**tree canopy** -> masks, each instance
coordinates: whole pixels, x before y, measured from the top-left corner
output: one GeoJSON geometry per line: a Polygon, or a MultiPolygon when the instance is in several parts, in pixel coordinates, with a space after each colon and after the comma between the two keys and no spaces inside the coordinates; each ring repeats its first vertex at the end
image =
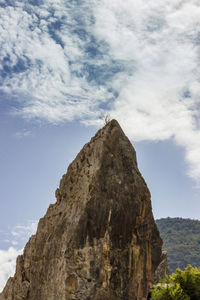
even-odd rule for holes
{"type": "Polygon", "coordinates": [[[152,288],[150,293],[151,295],[150,299],[153,300],[199,300],[200,298],[200,268],[190,266],[189,264],[183,272],[181,269],[177,269],[176,272],[171,275],[161,282],[156,285],[152,288]]]}

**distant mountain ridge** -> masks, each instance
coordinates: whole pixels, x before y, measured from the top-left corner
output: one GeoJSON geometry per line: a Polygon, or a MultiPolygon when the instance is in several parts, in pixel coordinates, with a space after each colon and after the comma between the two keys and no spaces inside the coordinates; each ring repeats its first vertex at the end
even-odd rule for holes
{"type": "Polygon", "coordinates": [[[170,273],[175,272],[177,268],[184,269],[189,263],[190,265],[200,267],[200,220],[196,220],[180,218],[173,218],[167,217],[169,218],[164,218],[156,220],[157,225],[160,232],[161,237],[163,240],[163,250],[166,250],[168,254],[168,262],[170,269],[170,273]]]}

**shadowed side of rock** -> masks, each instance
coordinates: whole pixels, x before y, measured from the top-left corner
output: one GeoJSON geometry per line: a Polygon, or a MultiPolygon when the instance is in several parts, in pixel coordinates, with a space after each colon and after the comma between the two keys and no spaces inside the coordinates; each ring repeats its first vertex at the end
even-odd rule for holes
{"type": "Polygon", "coordinates": [[[67,172],[61,180],[59,188],[56,192],[57,203],[50,206],[45,216],[40,220],[36,235],[31,238],[25,247],[24,254],[18,258],[16,273],[14,277],[8,280],[6,287],[0,296],[1,300],[15,300],[22,299],[33,300],[37,299],[60,300],[142,300],[147,298],[149,288],[153,281],[155,271],[161,260],[161,249],[162,243],[153,217],[149,190],[137,167],[135,150],[117,122],[113,120],[101,129],[81,151],[70,165],[67,172]]]}

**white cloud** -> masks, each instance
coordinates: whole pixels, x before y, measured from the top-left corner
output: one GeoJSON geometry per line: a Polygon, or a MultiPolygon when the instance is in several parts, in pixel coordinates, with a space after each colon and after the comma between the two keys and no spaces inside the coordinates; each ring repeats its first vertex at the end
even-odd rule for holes
{"type": "Polygon", "coordinates": [[[157,0],[153,1],[137,0],[122,0],[110,1],[88,0],[80,3],[74,2],[67,3],[63,0],[53,1],[49,0],[43,4],[34,7],[26,2],[16,2],[15,7],[9,6],[0,8],[1,17],[0,21],[1,45],[1,51],[0,58],[3,62],[2,66],[7,67],[7,76],[3,72],[2,89],[19,100],[20,105],[16,111],[27,118],[41,118],[53,123],[61,122],[78,118],[86,123],[99,123],[98,118],[104,109],[110,111],[110,116],[118,119],[129,136],[133,140],[160,140],[173,139],[175,143],[184,147],[186,160],[188,164],[188,174],[199,183],[200,176],[200,126],[199,122],[200,92],[200,3],[195,0],[157,0]],[[21,70],[15,71],[18,65],[21,58],[21,70]]]}
{"type": "Polygon", "coordinates": [[[0,288],[0,292],[4,287],[8,278],[14,275],[16,263],[16,259],[18,255],[22,254],[22,250],[16,250],[15,248],[11,247],[6,251],[7,250],[2,250],[0,249],[0,288]]]}
{"type": "MultiPolygon", "coordinates": [[[[2,17],[0,23],[0,31],[2,34],[3,45],[1,53],[1,59],[10,59],[5,63],[11,68],[16,66],[20,57],[25,69],[23,72],[15,72],[11,70],[12,76],[5,77],[3,87],[4,91],[18,94],[20,102],[23,98],[24,104],[20,111],[26,117],[37,117],[46,119],[51,122],[56,122],[66,120],[71,120],[77,116],[83,118],[88,115],[92,116],[96,115],[95,108],[99,101],[104,101],[105,94],[110,95],[104,87],[93,86],[88,83],[83,73],[77,76],[77,72],[82,73],[82,69],[88,60],[83,51],[85,44],[78,35],[74,35],[70,32],[76,28],[79,29],[78,21],[73,19],[71,12],[73,8],[64,6],[64,1],[57,1],[55,4],[48,0],[47,4],[39,8],[37,6],[29,13],[25,11],[25,6],[0,8],[0,12],[2,17]],[[52,26],[59,20],[61,28],[58,30],[53,30],[53,34],[56,35],[58,40],[62,40],[61,45],[51,37],[52,33],[48,26],[52,26]],[[55,10],[53,18],[49,11],[55,10]],[[66,22],[62,22],[62,18],[66,18],[66,22]],[[74,29],[70,27],[74,24],[74,29]]],[[[85,13],[84,20],[81,21],[87,26],[87,7],[82,7],[85,13]]],[[[76,18],[80,17],[81,13],[80,9],[76,9],[76,18]]],[[[26,4],[31,10],[31,5],[26,4]]]]}
{"type": "Polygon", "coordinates": [[[4,242],[8,244],[8,249],[6,250],[0,249],[0,292],[4,287],[9,277],[14,275],[16,264],[16,259],[18,255],[22,254],[23,250],[24,249],[20,249],[25,246],[25,244],[28,240],[32,234],[35,234],[37,227],[38,222],[36,221],[28,221],[27,224],[23,225],[17,225],[12,229],[10,233],[7,232],[6,235],[10,237],[10,238],[4,241],[4,242]]]}
{"type": "Polygon", "coordinates": [[[200,47],[200,5],[195,1],[172,1],[162,1],[158,0],[152,2],[140,0],[141,1],[118,1],[112,2],[102,1],[96,12],[96,33],[99,39],[105,39],[110,46],[110,53],[111,57],[134,61],[135,67],[133,74],[120,74],[118,78],[114,78],[113,86],[119,91],[119,96],[111,108],[111,115],[120,121],[128,135],[134,140],[163,140],[173,138],[175,142],[185,148],[186,158],[189,168],[188,174],[199,183],[200,177],[200,137],[199,124],[195,120],[199,119],[200,87],[199,59],[200,47]],[[103,16],[107,16],[104,26],[100,26],[103,22],[103,16]]]}
{"type": "Polygon", "coordinates": [[[28,241],[29,237],[33,234],[35,234],[37,228],[38,222],[39,221],[28,221],[27,224],[23,225],[17,225],[11,230],[11,234],[14,240],[12,240],[12,244],[16,244],[16,243],[28,241]]]}
{"type": "Polygon", "coordinates": [[[19,139],[30,136],[31,135],[31,131],[24,129],[24,130],[16,132],[15,135],[15,137],[19,139]]]}

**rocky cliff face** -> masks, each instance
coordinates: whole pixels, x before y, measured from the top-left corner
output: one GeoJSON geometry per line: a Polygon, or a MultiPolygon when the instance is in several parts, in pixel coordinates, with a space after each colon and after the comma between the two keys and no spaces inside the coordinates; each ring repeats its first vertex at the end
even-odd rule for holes
{"type": "Polygon", "coordinates": [[[36,235],[32,236],[26,246],[23,255],[18,256],[15,276],[9,279],[1,295],[0,300],[73,300],[142,300],[147,298],[149,287],[152,283],[155,271],[161,260],[161,250],[162,242],[153,218],[149,190],[137,167],[136,154],[131,144],[116,121],[112,120],[95,135],[89,143],[85,145],[74,161],[69,165],[68,170],[61,180],[59,188],[56,192],[57,203],[50,205],[45,216],[40,219],[36,235]]]}

